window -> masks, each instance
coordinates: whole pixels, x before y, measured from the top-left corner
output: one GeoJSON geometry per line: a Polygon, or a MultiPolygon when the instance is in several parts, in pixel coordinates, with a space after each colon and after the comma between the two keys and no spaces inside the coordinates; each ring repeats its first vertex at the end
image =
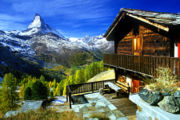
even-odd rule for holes
{"type": "Polygon", "coordinates": [[[142,34],[140,38],[140,35],[138,35],[134,37],[133,42],[133,53],[136,55],[140,55],[141,51],[142,52],[143,41],[143,37],[142,34]],[[138,52],[139,52],[139,54],[135,54],[138,52]]]}

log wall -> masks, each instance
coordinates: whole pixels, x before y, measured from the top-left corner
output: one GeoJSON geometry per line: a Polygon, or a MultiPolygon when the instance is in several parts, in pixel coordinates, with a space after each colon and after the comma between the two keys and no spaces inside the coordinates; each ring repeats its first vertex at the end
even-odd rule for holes
{"type": "Polygon", "coordinates": [[[143,46],[142,55],[145,56],[170,56],[170,54],[174,54],[169,52],[172,52],[171,47],[170,39],[169,38],[158,33],[156,33],[146,27],[142,25],[139,25],[138,30],[138,34],[136,35],[134,35],[134,30],[132,29],[123,39],[119,40],[118,39],[116,53],[119,54],[129,55],[133,55],[132,42],[132,41],[137,35],[142,36],[139,38],[143,39],[143,46]]]}

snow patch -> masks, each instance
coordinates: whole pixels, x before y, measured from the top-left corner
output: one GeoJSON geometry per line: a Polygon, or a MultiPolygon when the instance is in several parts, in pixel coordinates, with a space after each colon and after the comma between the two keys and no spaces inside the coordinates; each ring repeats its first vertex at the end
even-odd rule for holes
{"type": "Polygon", "coordinates": [[[36,27],[41,27],[43,21],[42,20],[39,14],[36,14],[36,15],[33,21],[28,27],[28,29],[35,28],[33,27],[38,28],[36,27]]]}

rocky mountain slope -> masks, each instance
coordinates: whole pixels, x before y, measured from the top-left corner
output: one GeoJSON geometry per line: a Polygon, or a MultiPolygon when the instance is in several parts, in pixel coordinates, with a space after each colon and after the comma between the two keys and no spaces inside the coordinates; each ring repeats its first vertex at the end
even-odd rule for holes
{"type": "MultiPolygon", "coordinates": [[[[42,65],[42,66],[49,62],[50,63],[56,63],[65,65],[70,63],[68,63],[68,62],[70,58],[74,53],[79,52],[86,52],[92,54],[92,56],[97,57],[103,53],[104,52],[109,52],[113,51],[113,43],[111,42],[106,41],[106,39],[102,35],[94,37],[74,38],[67,38],[65,37],[56,30],[52,28],[47,24],[45,22],[39,14],[36,14],[32,22],[31,22],[26,30],[20,31],[16,30],[12,31],[1,31],[0,29],[0,45],[11,51],[11,53],[23,59],[29,60],[42,65]]],[[[0,62],[1,64],[2,60],[0,57],[0,62]]]]}

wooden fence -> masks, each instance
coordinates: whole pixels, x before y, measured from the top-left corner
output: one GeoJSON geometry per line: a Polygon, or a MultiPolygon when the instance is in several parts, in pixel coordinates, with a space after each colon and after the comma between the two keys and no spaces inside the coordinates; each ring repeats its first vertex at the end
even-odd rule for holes
{"type": "Polygon", "coordinates": [[[180,58],[169,57],[149,56],[140,56],[126,55],[108,54],[104,54],[103,56],[104,64],[110,66],[124,69],[135,72],[142,74],[145,74],[149,76],[153,77],[157,76],[157,69],[160,67],[169,67],[175,75],[176,74],[180,79],[180,58]]]}
{"type": "Polygon", "coordinates": [[[78,84],[67,85],[66,88],[66,96],[69,103],[70,108],[71,108],[72,96],[74,94],[87,93],[92,92],[92,93],[100,89],[100,88],[104,88],[105,87],[104,83],[107,82],[115,82],[114,78],[113,80],[108,80],[93,82],[78,84]]]}

